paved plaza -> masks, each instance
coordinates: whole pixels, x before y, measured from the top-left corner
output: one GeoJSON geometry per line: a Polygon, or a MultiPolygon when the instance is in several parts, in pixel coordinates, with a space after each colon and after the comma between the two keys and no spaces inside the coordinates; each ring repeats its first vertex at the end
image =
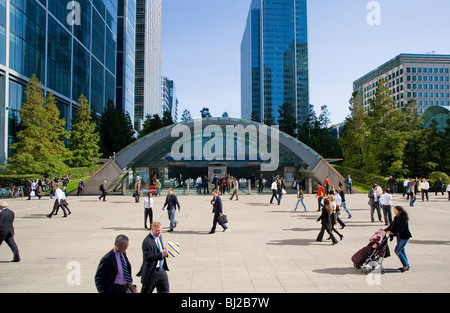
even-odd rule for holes
{"type": "MultiPolygon", "coordinates": [[[[413,207],[400,195],[394,195],[393,205],[404,205],[410,216],[410,227],[413,237],[405,248],[412,268],[403,274],[396,270],[402,265],[394,252],[396,240],[389,244],[392,256],[384,260],[385,274],[366,276],[352,266],[351,256],[366,244],[375,230],[386,227],[379,222],[371,223],[367,195],[363,194],[347,195],[348,208],[354,216],[349,220],[345,211],[340,216],[347,226],[341,231],[345,238],[333,247],[330,241],[315,242],[321,225],[315,221],[319,215],[315,195],[306,195],[305,203],[309,212],[304,212],[302,207],[293,213],[296,197],[292,193],[283,197],[281,205],[269,204],[270,194],[259,195],[255,193],[251,195],[240,194],[238,201],[230,201],[227,195],[222,196],[224,211],[229,220],[229,229],[224,233],[219,225],[215,234],[208,234],[212,224],[211,195],[178,196],[182,210],[175,215],[179,223],[174,232],[168,232],[167,211],[161,211],[166,196],[155,198],[154,220],[162,223],[164,244],[169,241],[180,242],[181,257],[168,259],[170,288],[172,293],[312,293],[335,292],[345,293],[402,292],[450,292],[450,203],[445,196],[430,194],[430,202],[421,202],[420,198],[413,207]]],[[[9,206],[15,213],[15,237],[22,260],[18,263],[11,263],[12,252],[4,242],[0,248],[0,293],[95,293],[94,276],[99,260],[113,247],[115,237],[122,233],[131,238],[127,254],[132,265],[134,282],[140,291],[141,283],[136,275],[142,263],[142,241],[148,233],[143,224],[143,198],[138,205],[131,196],[108,196],[106,202],[100,202],[97,196],[68,197],[72,214],[66,218],[60,214],[50,219],[45,216],[51,209],[54,201],[45,196],[41,200],[7,199],[9,206]]]]}

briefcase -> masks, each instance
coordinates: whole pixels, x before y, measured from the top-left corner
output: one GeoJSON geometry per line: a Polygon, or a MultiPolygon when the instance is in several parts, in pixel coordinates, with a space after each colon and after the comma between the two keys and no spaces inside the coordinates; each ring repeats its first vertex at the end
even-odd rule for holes
{"type": "Polygon", "coordinates": [[[228,221],[227,216],[222,214],[223,215],[219,215],[218,220],[219,224],[223,225],[224,224],[228,223],[228,221]]]}

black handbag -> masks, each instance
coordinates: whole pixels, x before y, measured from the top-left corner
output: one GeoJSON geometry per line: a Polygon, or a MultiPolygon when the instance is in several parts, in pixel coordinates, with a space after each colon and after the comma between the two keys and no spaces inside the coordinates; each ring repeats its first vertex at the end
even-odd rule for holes
{"type": "Polygon", "coordinates": [[[223,225],[224,224],[228,223],[228,221],[227,216],[222,214],[223,215],[219,215],[218,220],[219,224],[223,225]]]}

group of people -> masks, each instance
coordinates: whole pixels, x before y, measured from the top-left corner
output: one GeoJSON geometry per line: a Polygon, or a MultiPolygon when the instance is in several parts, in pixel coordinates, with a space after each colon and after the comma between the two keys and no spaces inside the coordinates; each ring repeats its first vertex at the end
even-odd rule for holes
{"type": "MultiPolygon", "coordinates": [[[[403,198],[406,194],[406,200],[410,200],[410,206],[413,206],[420,192],[422,201],[429,201],[429,197],[430,185],[428,181],[424,178],[420,178],[416,177],[415,179],[409,178],[405,179],[403,183],[403,198]]],[[[442,177],[441,177],[434,183],[435,196],[437,196],[440,192],[443,196],[445,190],[448,194],[448,199],[450,202],[450,183],[445,187],[442,177]]]]}
{"type": "MultiPolygon", "coordinates": [[[[152,210],[154,202],[152,197],[152,193],[148,192],[144,202],[145,215],[145,220],[144,224],[147,229],[147,220],[150,219],[150,232],[143,241],[142,246],[142,251],[143,257],[140,269],[136,276],[140,278],[142,286],[140,293],[152,293],[155,289],[159,293],[170,293],[170,286],[168,276],[166,272],[169,271],[167,263],[168,251],[164,246],[162,238],[162,227],[160,222],[153,222],[153,214],[152,210]]],[[[99,293],[118,293],[137,292],[136,286],[133,283],[131,263],[127,257],[126,252],[129,245],[129,239],[125,234],[120,234],[115,238],[114,247],[102,257],[97,268],[95,276],[95,284],[99,293]]],[[[222,202],[217,189],[212,190],[213,197],[212,201],[213,225],[209,233],[214,234],[217,224],[221,225],[224,231],[228,230],[226,224],[221,222],[219,217],[223,214],[223,209],[222,202]]],[[[180,212],[180,205],[176,195],[173,194],[173,189],[169,188],[168,193],[163,207],[163,211],[167,207],[170,224],[169,232],[173,231],[178,223],[175,219],[175,212],[177,207],[180,212]]]]}
{"type": "MultiPolygon", "coordinates": [[[[339,237],[341,241],[344,237],[335,227],[338,223],[343,230],[347,225],[340,219],[341,210],[343,209],[348,213],[348,218],[353,217],[347,207],[346,202],[345,193],[341,184],[336,190],[331,184],[328,189],[328,195],[325,196],[326,190],[320,182],[319,185],[319,190],[315,197],[319,198],[323,198],[318,200],[319,206],[317,211],[321,210],[321,214],[316,221],[321,223],[321,229],[315,241],[322,241],[325,231],[328,233],[333,245],[339,243],[333,233],[334,231],[339,237]]],[[[295,209],[295,211],[298,205],[298,201],[295,209]]],[[[306,212],[306,208],[303,204],[305,210],[306,212]]]]}
{"type": "Polygon", "coordinates": [[[272,177],[271,180],[271,187],[272,195],[270,199],[270,205],[271,203],[272,205],[274,197],[277,202],[278,205],[282,204],[281,203],[282,197],[285,193],[286,194],[284,178],[277,175],[276,177],[272,177]]]}
{"type": "MultiPolygon", "coordinates": [[[[164,246],[163,240],[161,235],[162,231],[161,223],[157,222],[152,222],[150,232],[142,242],[142,264],[139,271],[135,276],[139,277],[142,285],[141,293],[151,293],[156,289],[158,293],[170,293],[170,287],[167,273],[168,269],[167,261],[168,251],[164,246]]],[[[118,293],[137,292],[135,285],[133,285],[132,271],[132,267],[130,262],[126,255],[126,251],[129,245],[129,239],[125,234],[120,234],[115,239],[114,246],[100,261],[95,274],[95,285],[99,293],[118,293]]]]}

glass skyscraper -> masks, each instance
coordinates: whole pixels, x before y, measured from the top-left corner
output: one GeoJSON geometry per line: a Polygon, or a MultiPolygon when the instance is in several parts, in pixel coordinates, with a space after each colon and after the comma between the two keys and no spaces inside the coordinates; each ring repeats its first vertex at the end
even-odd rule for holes
{"type": "Polygon", "coordinates": [[[63,0],[0,0],[0,163],[4,164],[11,153],[9,146],[14,143],[20,122],[21,105],[25,100],[24,91],[29,78],[34,74],[43,83],[44,93],[52,91],[55,96],[61,115],[66,121],[66,127],[70,129],[70,122],[76,108],[76,101],[82,93],[88,100],[92,109],[101,114],[109,101],[115,104],[116,90],[117,14],[117,0],[78,0],[74,2],[63,0]]]}
{"type": "Polygon", "coordinates": [[[134,104],[135,82],[135,29],[136,25],[135,21],[136,15],[136,0],[118,0],[118,16],[117,23],[118,27],[117,54],[117,62],[116,93],[116,107],[124,112],[129,114],[131,121],[134,121],[134,104]]]}
{"type": "Polygon", "coordinates": [[[142,127],[144,121],[148,115],[161,114],[161,72],[162,62],[161,56],[162,14],[162,0],[136,0],[136,35],[135,82],[135,100],[134,123],[135,130],[139,131],[142,127]]]}
{"type": "Polygon", "coordinates": [[[279,118],[279,108],[284,104],[290,104],[296,116],[297,123],[301,124],[306,121],[309,107],[308,60],[307,23],[307,0],[252,0],[241,45],[241,118],[263,123],[269,121],[277,122],[279,118]]]}

